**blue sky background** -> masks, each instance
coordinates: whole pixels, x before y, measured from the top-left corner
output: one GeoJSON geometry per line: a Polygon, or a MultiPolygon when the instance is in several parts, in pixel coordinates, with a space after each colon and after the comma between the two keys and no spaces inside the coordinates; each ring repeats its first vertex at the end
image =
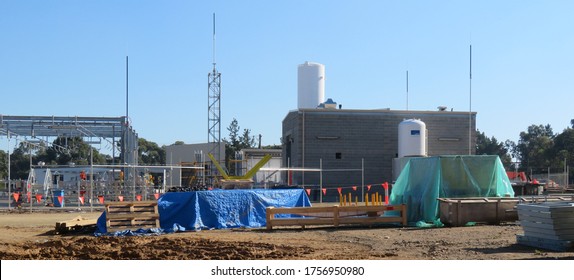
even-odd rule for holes
{"type": "Polygon", "coordinates": [[[567,127],[573,118],[574,70],[574,2],[569,1],[196,1],[52,1],[0,0],[0,115],[125,116],[125,57],[129,55],[129,115],[139,136],[162,145],[169,145],[179,140],[188,143],[207,142],[207,74],[212,70],[212,13],[217,15],[217,68],[222,74],[222,138],[228,135],[226,128],[234,117],[242,128],[250,128],[253,135],[263,134],[262,145],[280,144],[282,119],[297,106],[297,65],[307,61],[322,63],[326,68],[326,95],[349,109],[406,109],[406,71],[409,70],[409,110],[436,110],[437,106],[446,106],[457,111],[469,111],[469,44],[473,48],[472,110],[477,112],[477,129],[500,140],[518,141],[519,133],[532,124],[550,124],[557,134],[567,127]]]}

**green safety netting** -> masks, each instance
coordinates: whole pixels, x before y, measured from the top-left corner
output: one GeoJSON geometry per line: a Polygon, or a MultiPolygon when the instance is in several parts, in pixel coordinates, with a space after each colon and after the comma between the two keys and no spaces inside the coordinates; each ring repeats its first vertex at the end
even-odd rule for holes
{"type": "Polygon", "coordinates": [[[446,156],[409,158],[392,188],[390,199],[390,204],[407,204],[407,219],[409,223],[417,225],[425,223],[440,224],[439,209],[439,202],[437,198],[499,197],[514,197],[514,192],[505,170],[498,156],[446,156]]]}

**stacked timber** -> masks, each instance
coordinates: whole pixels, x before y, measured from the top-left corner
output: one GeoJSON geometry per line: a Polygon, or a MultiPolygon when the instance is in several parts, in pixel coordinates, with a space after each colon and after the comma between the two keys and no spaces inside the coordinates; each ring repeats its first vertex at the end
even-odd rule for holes
{"type": "Polygon", "coordinates": [[[520,223],[524,231],[524,235],[517,235],[517,241],[519,244],[556,251],[567,251],[574,250],[574,202],[543,202],[545,203],[519,204],[517,208],[520,223]]]}
{"type": "Polygon", "coordinates": [[[87,219],[80,216],[78,216],[74,218],[73,219],[59,222],[56,223],[55,228],[55,233],[57,234],[61,234],[66,233],[72,231],[81,230],[83,229],[95,227],[97,223],[97,219],[87,219]]]}

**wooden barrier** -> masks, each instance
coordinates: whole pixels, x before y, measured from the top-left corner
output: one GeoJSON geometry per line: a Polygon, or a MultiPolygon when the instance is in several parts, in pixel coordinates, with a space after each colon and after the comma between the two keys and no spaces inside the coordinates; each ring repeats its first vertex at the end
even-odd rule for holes
{"type": "Polygon", "coordinates": [[[109,202],[105,204],[106,214],[106,228],[115,230],[119,229],[140,228],[160,227],[158,207],[156,201],[131,201],[127,202],[109,202]]]}
{"type": "Polygon", "coordinates": [[[290,207],[280,208],[268,207],[266,210],[266,226],[269,231],[275,226],[300,226],[303,228],[307,225],[332,225],[336,227],[343,224],[350,224],[369,225],[381,223],[400,223],[404,226],[407,226],[407,209],[405,204],[399,205],[356,206],[340,206],[302,207],[290,207]],[[400,211],[400,216],[382,216],[385,211],[400,211]],[[298,215],[298,217],[292,217],[286,218],[280,217],[276,217],[277,214],[287,214],[298,215]]]}

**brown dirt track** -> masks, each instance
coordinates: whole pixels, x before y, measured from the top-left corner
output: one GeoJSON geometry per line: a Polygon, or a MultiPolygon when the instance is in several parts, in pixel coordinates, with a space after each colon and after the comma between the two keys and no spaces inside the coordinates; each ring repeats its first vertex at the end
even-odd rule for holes
{"type": "Polygon", "coordinates": [[[54,233],[55,223],[73,218],[79,215],[86,218],[98,218],[101,212],[44,212],[33,213],[23,212],[0,212],[0,260],[80,260],[95,259],[120,260],[131,259],[166,260],[174,259],[183,260],[336,260],[505,260],[528,259],[574,259],[574,252],[555,252],[516,244],[516,234],[522,233],[521,227],[514,223],[499,225],[480,225],[469,227],[448,227],[423,229],[407,227],[403,228],[389,227],[316,227],[303,230],[299,228],[281,228],[271,231],[260,229],[206,230],[196,232],[188,232],[140,237],[95,237],[92,230],[58,235],[54,233]]]}

